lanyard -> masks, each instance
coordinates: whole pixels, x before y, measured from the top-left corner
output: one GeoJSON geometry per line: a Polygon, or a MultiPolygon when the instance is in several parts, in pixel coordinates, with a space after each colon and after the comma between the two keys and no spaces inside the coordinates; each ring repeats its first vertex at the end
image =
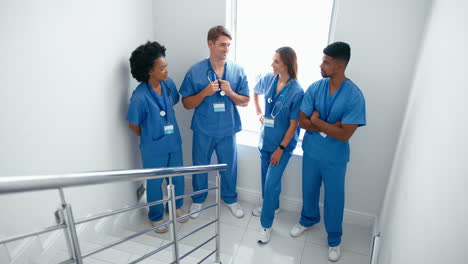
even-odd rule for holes
{"type": "Polygon", "coordinates": [[[328,106],[327,101],[328,103],[329,83],[328,84],[328,88],[327,93],[324,97],[324,104],[326,116],[324,116],[323,120],[327,122],[328,122],[328,119],[331,113],[331,111],[336,100],[343,89],[344,82],[347,80],[345,79],[338,90],[335,93],[329,107],[326,106],[328,106]]]}
{"type": "Polygon", "coordinates": [[[164,117],[166,120],[167,122],[167,105],[166,98],[164,94],[164,90],[163,88],[164,86],[162,81],[161,85],[161,93],[163,104],[162,106],[160,103],[160,102],[154,94],[155,93],[153,89],[149,87],[151,87],[151,85],[147,82],[146,81],[146,86],[149,92],[155,101],[158,106],[160,110],[160,116],[164,117]]]}
{"type": "MultiPolygon", "coordinates": [[[[211,79],[209,75],[212,71],[215,78],[214,80],[218,80],[219,88],[221,85],[221,84],[219,80],[218,76],[214,70],[210,61],[210,59],[207,59],[208,67],[207,76],[208,74],[208,79],[211,83],[211,79]]],[[[222,80],[226,80],[227,64],[227,62],[225,62],[224,67],[223,75],[221,79],[222,80]]],[[[225,92],[224,91],[220,91],[219,95],[224,96],[225,94],[225,92]]]]}

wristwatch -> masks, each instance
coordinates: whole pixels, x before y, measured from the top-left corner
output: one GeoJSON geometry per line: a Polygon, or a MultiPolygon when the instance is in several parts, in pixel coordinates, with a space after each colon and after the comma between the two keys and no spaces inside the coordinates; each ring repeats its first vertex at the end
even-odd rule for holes
{"type": "Polygon", "coordinates": [[[280,144],[279,147],[281,150],[285,150],[286,147],[280,144]]]}

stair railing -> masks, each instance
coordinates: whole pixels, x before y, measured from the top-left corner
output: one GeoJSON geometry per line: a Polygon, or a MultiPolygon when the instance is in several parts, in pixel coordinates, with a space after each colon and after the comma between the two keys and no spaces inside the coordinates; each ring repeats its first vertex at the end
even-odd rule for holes
{"type": "Polygon", "coordinates": [[[215,253],[215,263],[221,264],[220,253],[220,171],[227,169],[226,163],[216,165],[177,167],[154,169],[120,170],[76,173],[57,175],[0,177],[0,194],[6,194],[44,190],[58,190],[61,202],[60,209],[54,213],[58,224],[41,230],[17,235],[0,240],[0,245],[27,238],[59,230],[64,230],[67,245],[71,258],[59,263],[62,264],[75,263],[82,264],[84,259],[88,257],[164,226],[171,225],[171,242],[153,250],[137,259],[131,261],[130,263],[137,263],[173,245],[173,263],[179,264],[181,260],[214,239],[216,248],[199,262],[200,264],[215,253]],[[71,205],[66,201],[63,189],[67,187],[82,186],[128,181],[166,178],[170,178],[167,187],[168,198],[148,203],[143,203],[132,206],[90,216],[80,219],[74,219],[71,205]],[[86,253],[82,253],[76,229],[76,225],[122,213],[167,202],[169,206],[169,220],[161,224],[130,235],[86,253]],[[172,177],[183,175],[189,175],[210,172],[216,172],[216,186],[202,190],[178,196],[175,195],[175,189],[172,183],[172,177]],[[216,190],[216,202],[201,209],[178,217],[176,215],[176,200],[202,193],[212,191],[216,190]],[[204,225],[181,237],[176,232],[176,221],[184,219],[199,212],[216,207],[216,219],[204,225]],[[179,241],[213,224],[215,225],[215,235],[180,257],[179,246],[179,241]]]}

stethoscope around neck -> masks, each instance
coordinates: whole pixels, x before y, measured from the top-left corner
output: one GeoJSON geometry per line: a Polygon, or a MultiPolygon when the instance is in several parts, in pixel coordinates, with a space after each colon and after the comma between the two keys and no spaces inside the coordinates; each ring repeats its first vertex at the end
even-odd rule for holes
{"type": "Polygon", "coordinates": [[[162,82],[161,89],[161,93],[165,107],[163,108],[159,103],[159,102],[151,90],[150,85],[151,84],[147,83],[146,84],[148,91],[151,95],[160,109],[160,115],[161,117],[165,117],[167,113],[166,113],[165,109],[167,109],[167,105],[166,100],[164,95],[164,91],[163,86],[165,86],[167,87],[168,97],[170,98],[172,105],[172,107],[175,111],[175,108],[172,97],[171,96],[171,92],[169,88],[163,80],[162,82]]]}
{"type": "MultiPolygon", "coordinates": [[[[279,93],[280,93],[277,99],[274,104],[270,114],[271,117],[274,118],[280,113],[283,107],[286,96],[288,92],[292,82],[292,78],[289,78],[287,82],[287,86],[282,89],[279,93]]],[[[267,103],[270,104],[273,102],[274,95],[279,77],[277,76],[273,82],[271,86],[271,89],[270,96],[267,100],[267,103]]]]}
{"type": "MultiPolygon", "coordinates": [[[[221,96],[225,96],[225,91],[221,90],[220,85],[221,87],[220,81],[219,83],[219,78],[217,74],[213,69],[212,65],[209,59],[208,58],[207,64],[208,62],[208,68],[206,73],[207,75],[208,81],[211,83],[215,81],[218,81],[218,90],[221,96]],[[211,76],[214,76],[214,78],[212,81],[211,76]]],[[[224,70],[222,79],[225,79],[226,71],[226,63],[224,66],[224,70]]]]}

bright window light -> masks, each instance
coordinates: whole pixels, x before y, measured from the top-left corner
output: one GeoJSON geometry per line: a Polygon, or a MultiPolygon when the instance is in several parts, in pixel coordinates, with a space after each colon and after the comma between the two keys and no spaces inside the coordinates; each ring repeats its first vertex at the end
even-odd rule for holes
{"type": "Polygon", "coordinates": [[[333,5],[333,0],[233,0],[230,15],[232,23],[230,27],[234,34],[234,52],[230,51],[235,57],[236,62],[243,66],[248,76],[251,93],[251,101],[248,107],[239,107],[244,131],[260,132],[260,124],[257,118],[253,101],[253,89],[260,76],[272,71],[271,65],[275,50],[283,46],[289,46],[295,50],[298,58],[298,80],[304,90],[313,82],[321,78],[319,67],[322,57],[322,51],[328,42],[330,23],[333,5]]]}

